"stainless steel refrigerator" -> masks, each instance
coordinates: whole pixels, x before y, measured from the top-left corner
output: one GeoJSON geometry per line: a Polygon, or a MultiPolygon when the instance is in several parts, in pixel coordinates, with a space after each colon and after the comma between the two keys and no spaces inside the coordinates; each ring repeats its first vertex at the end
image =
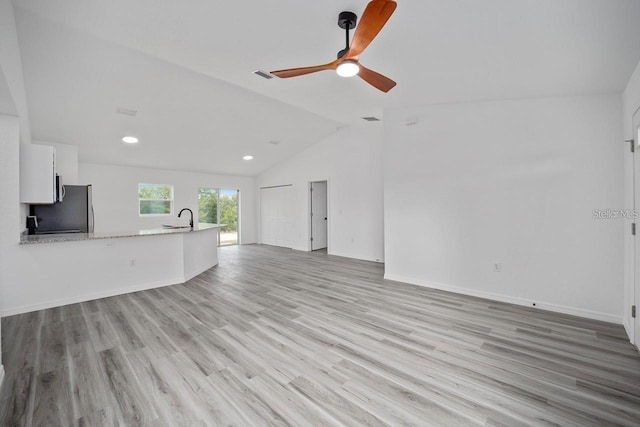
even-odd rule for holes
{"type": "Polygon", "coordinates": [[[37,217],[37,225],[36,234],[62,233],[92,233],[94,230],[94,216],[92,202],[92,185],[64,185],[63,201],[48,205],[30,205],[30,214],[37,217]]]}

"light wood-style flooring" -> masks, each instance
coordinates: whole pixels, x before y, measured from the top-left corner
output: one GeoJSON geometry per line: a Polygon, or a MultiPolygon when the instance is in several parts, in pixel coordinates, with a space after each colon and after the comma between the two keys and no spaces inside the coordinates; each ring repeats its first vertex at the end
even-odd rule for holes
{"type": "Polygon", "coordinates": [[[220,248],[220,265],[183,284],[4,318],[2,322],[2,351],[6,375],[0,397],[0,426],[223,426],[417,425],[564,426],[640,425],[640,355],[628,341],[622,326],[453,294],[384,280],[382,264],[255,245],[220,248]]]}

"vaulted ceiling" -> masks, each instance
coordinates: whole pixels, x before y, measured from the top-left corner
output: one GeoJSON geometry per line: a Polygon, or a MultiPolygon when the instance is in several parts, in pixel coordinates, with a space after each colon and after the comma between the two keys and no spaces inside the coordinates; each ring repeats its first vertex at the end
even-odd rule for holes
{"type": "Polygon", "coordinates": [[[247,175],[254,175],[335,132],[340,127],[352,125],[381,126],[362,122],[361,116],[381,116],[386,108],[469,101],[621,92],[640,57],[640,0],[400,0],[395,14],[361,58],[362,63],[394,79],[399,84],[386,95],[357,79],[344,79],[329,71],[290,79],[264,79],[251,73],[257,69],[268,70],[321,64],[332,60],[344,44],[344,33],[337,25],[338,12],[349,10],[361,15],[367,0],[294,1],[288,0],[219,2],[207,0],[183,2],[164,0],[14,0],[14,4],[33,139],[78,145],[80,161],[247,175]],[[140,137],[140,144],[128,147],[119,140],[127,133],[140,137]],[[135,117],[115,113],[118,107],[138,111],[135,117]],[[242,161],[244,154],[253,154],[254,161],[242,161]]]}

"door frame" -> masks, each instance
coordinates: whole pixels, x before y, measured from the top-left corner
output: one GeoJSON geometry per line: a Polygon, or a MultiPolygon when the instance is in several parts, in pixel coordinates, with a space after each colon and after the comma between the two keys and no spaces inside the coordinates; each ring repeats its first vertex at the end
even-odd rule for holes
{"type": "Polygon", "coordinates": [[[313,183],[325,182],[327,189],[326,193],[327,203],[327,248],[327,253],[330,253],[331,242],[330,237],[331,236],[330,229],[331,225],[330,210],[330,183],[329,179],[321,179],[323,178],[309,181],[307,187],[307,199],[308,197],[307,206],[308,208],[306,217],[307,219],[307,229],[308,233],[307,240],[307,251],[311,252],[313,249],[311,238],[312,238],[312,200],[311,189],[313,183]]]}

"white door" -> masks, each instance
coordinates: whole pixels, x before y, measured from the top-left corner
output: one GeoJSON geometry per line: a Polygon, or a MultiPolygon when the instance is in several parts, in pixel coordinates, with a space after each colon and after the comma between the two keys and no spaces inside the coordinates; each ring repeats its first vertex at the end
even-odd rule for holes
{"type": "Polygon", "coordinates": [[[292,186],[288,186],[270,187],[261,189],[261,243],[269,245],[287,247],[292,247],[292,224],[291,220],[292,204],[292,186]]]}
{"type": "Polygon", "coordinates": [[[323,249],[327,247],[327,223],[328,219],[327,202],[327,181],[322,181],[320,182],[313,182],[310,184],[311,198],[311,249],[314,250],[323,249]]]}
{"type": "MultiPolygon", "coordinates": [[[[636,307],[636,319],[631,319],[633,323],[632,330],[632,340],[636,346],[640,347],[640,259],[640,220],[636,219],[635,221],[637,229],[636,235],[634,238],[634,250],[632,254],[634,258],[634,289],[632,289],[632,299],[633,303],[636,307]]],[[[634,138],[635,153],[633,157],[634,167],[634,209],[640,209],[640,110],[634,114],[633,120],[634,138]]],[[[629,310],[629,307],[625,307],[624,310],[629,310]]]]}

